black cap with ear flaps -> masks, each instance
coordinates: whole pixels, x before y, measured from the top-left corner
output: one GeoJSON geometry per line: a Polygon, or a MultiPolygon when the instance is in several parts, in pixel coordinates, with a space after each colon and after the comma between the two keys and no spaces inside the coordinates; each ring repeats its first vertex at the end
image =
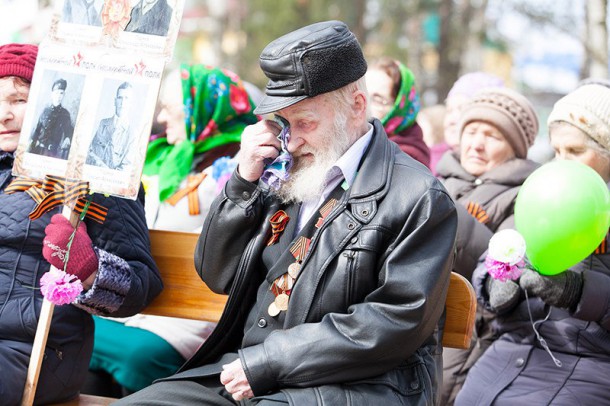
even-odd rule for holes
{"type": "Polygon", "coordinates": [[[342,21],[326,21],[307,26],[287,34],[271,42],[262,52],[259,60],[261,68],[269,80],[265,91],[266,95],[253,113],[261,115],[280,110],[307,98],[336,90],[361,78],[367,70],[367,65],[360,46],[355,36],[342,21]]]}

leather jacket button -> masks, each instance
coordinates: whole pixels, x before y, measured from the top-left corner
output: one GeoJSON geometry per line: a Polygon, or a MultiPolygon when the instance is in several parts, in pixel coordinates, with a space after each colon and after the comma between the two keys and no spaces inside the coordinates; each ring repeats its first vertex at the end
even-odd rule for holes
{"type": "Polygon", "coordinates": [[[354,237],[351,239],[351,243],[353,244],[357,243],[358,239],[358,237],[354,237]]]}
{"type": "Polygon", "coordinates": [[[243,192],[242,193],[242,199],[245,200],[249,200],[251,196],[251,194],[249,192],[245,191],[243,192]]]}
{"type": "Polygon", "coordinates": [[[348,222],[347,227],[349,230],[353,230],[355,228],[355,224],[353,223],[349,223],[348,222]]]}
{"type": "Polygon", "coordinates": [[[520,367],[524,365],[525,361],[523,358],[518,358],[515,362],[515,366],[518,367],[520,367]]]}
{"type": "Polygon", "coordinates": [[[419,388],[419,383],[416,381],[412,381],[410,384],[411,389],[415,390],[419,388]]]}
{"type": "Polygon", "coordinates": [[[361,215],[365,216],[365,217],[369,215],[369,210],[365,209],[361,211],[361,215]]]}
{"type": "Polygon", "coordinates": [[[480,178],[476,178],[478,179],[475,179],[474,184],[477,185],[477,186],[482,184],[483,182],[480,178]]]}
{"type": "Polygon", "coordinates": [[[263,328],[265,328],[267,326],[267,322],[265,318],[260,318],[257,323],[258,327],[263,328]]]}

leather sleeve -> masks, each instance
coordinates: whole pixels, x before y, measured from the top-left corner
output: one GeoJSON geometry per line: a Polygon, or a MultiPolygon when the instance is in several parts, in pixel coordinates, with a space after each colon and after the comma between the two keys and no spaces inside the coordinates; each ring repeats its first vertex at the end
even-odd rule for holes
{"type": "Polygon", "coordinates": [[[216,198],[204,223],[195,251],[195,266],[199,275],[212,291],[219,293],[228,293],[246,246],[258,229],[259,224],[263,221],[263,206],[262,191],[255,184],[245,180],[235,171],[220,195],[216,198]]]}

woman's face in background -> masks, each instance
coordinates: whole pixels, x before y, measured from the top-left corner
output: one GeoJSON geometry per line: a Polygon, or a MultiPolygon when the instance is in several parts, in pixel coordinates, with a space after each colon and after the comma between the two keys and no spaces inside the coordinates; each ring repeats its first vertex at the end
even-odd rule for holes
{"type": "Polygon", "coordinates": [[[575,126],[567,123],[563,123],[559,125],[552,125],[549,130],[549,134],[551,145],[555,152],[555,158],[578,161],[592,168],[603,178],[606,183],[610,182],[610,159],[598,151],[588,145],[588,136],[575,126]]]}
{"type": "Polygon", "coordinates": [[[365,76],[366,85],[369,96],[371,116],[380,120],[384,118],[390,111],[394,104],[396,96],[392,96],[393,83],[391,77],[382,70],[380,69],[371,68],[367,72],[365,76]]]}
{"type": "Polygon", "coordinates": [[[514,150],[500,130],[494,126],[486,122],[480,121],[472,121],[465,126],[462,132],[460,144],[461,151],[460,158],[460,162],[462,166],[466,171],[474,176],[480,176],[498,166],[515,157],[514,150]]]}
{"type": "Polygon", "coordinates": [[[157,121],[165,127],[166,136],[168,144],[175,145],[187,139],[185,123],[185,116],[181,82],[179,72],[177,71],[169,74],[164,81],[159,100],[161,108],[157,117],[157,121]]]}
{"type": "Polygon", "coordinates": [[[445,141],[454,152],[460,152],[460,143],[459,122],[464,105],[471,101],[471,99],[462,95],[454,95],[447,99],[445,103],[446,107],[446,112],[444,118],[444,131],[445,141]]]}

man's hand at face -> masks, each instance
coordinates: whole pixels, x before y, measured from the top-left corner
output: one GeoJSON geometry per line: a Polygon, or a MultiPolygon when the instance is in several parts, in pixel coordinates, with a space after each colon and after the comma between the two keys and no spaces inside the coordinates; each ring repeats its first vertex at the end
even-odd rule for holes
{"type": "Polygon", "coordinates": [[[223,371],[220,376],[220,380],[228,392],[232,394],[233,399],[237,401],[253,397],[253,393],[242,366],[240,358],[228,364],[223,365],[223,371]]]}
{"type": "Polygon", "coordinates": [[[281,144],[277,137],[281,130],[280,126],[275,122],[268,120],[263,120],[255,124],[246,127],[242,134],[241,141],[241,148],[239,156],[238,172],[242,178],[251,182],[256,182],[261,176],[265,167],[265,159],[273,160],[278,156],[281,149],[281,144]]]}

